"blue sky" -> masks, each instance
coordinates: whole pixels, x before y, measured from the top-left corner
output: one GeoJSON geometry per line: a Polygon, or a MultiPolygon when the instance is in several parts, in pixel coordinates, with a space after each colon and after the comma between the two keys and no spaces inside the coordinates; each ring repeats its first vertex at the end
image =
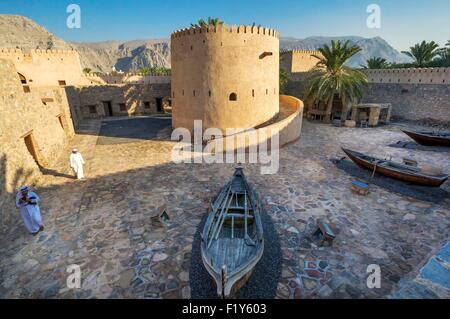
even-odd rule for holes
{"type": "Polygon", "coordinates": [[[381,36],[396,48],[402,50],[422,40],[433,40],[442,45],[450,38],[450,0],[289,0],[130,0],[61,0],[0,0],[0,13],[24,15],[34,20],[65,41],[92,41],[167,38],[172,31],[188,26],[200,17],[216,16],[231,24],[259,24],[277,29],[281,35],[302,38],[310,36],[332,36],[355,35],[367,37],[381,36]],[[81,8],[81,29],[69,29],[66,25],[66,6],[71,3],[78,4],[81,8]],[[369,29],[366,25],[367,16],[366,7],[373,2],[381,7],[381,29],[369,29]]]}

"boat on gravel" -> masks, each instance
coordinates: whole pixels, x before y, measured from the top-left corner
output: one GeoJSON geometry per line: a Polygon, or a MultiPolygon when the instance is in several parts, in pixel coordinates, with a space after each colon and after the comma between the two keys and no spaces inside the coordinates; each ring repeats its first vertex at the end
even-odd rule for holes
{"type": "Polygon", "coordinates": [[[394,161],[380,159],[347,149],[343,148],[342,149],[353,162],[362,168],[370,170],[374,173],[372,174],[378,173],[395,179],[414,184],[434,187],[438,187],[444,183],[449,178],[449,174],[439,174],[433,175],[425,172],[421,169],[417,167],[393,162],[394,161]]]}
{"type": "Polygon", "coordinates": [[[218,296],[222,298],[230,298],[245,284],[250,277],[253,270],[262,257],[264,249],[263,229],[260,212],[261,206],[256,194],[249,185],[241,167],[237,167],[230,180],[222,189],[212,204],[202,234],[201,251],[202,261],[206,269],[216,283],[218,296]]]}
{"type": "Polygon", "coordinates": [[[422,145],[431,146],[446,146],[450,147],[450,132],[428,131],[417,131],[401,130],[406,134],[418,143],[422,145]]]}

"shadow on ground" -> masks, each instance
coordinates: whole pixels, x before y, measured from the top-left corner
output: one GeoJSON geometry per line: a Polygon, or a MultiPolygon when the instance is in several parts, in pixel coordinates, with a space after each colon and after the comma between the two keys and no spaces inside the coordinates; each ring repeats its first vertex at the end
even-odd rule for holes
{"type": "MultiPolygon", "coordinates": [[[[257,265],[248,281],[237,293],[235,298],[242,299],[272,299],[276,297],[277,287],[278,282],[281,275],[282,265],[282,257],[281,248],[278,235],[271,219],[265,212],[261,214],[264,231],[264,244],[265,244],[263,256],[257,265]]],[[[214,281],[204,267],[202,262],[200,245],[201,241],[200,233],[202,232],[207,218],[207,214],[205,214],[197,229],[192,246],[192,254],[190,274],[191,297],[194,299],[214,299],[218,298],[214,281]]]]}
{"type": "Polygon", "coordinates": [[[450,203],[450,193],[441,188],[430,187],[415,185],[400,181],[391,178],[376,174],[372,179],[371,177],[372,173],[368,170],[362,169],[349,160],[344,159],[335,163],[338,168],[343,170],[348,174],[360,179],[367,181],[371,184],[373,184],[392,192],[407,196],[420,200],[435,203],[450,203]]]}
{"type": "Polygon", "coordinates": [[[161,140],[158,136],[158,132],[171,127],[171,118],[161,118],[148,117],[144,118],[138,118],[103,121],[100,130],[97,145],[107,145],[133,143],[142,140],[154,140],[156,139],[161,140]]]}
{"type": "Polygon", "coordinates": [[[434,146],[427,146],[421,145],[415,142],[409,141],[398,141],[398,142],[388,145],[389,147],[405,149],[411,150],[426,151],[439,152],[446,153],[450,153],[450,147],[434,146]]]}

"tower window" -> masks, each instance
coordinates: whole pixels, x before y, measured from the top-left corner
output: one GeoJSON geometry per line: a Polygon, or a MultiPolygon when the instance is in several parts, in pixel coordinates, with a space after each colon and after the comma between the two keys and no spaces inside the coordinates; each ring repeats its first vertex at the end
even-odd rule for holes
{"type": "Polygon", "coordinates": [[[196,94],[195,90],[193,90],[193,96],[197,95],[196,94]]]}
{"type": "Polygon", "coordinates": [[[209,91],[208,94],[209,92],[209,97],[211,97],[211,90],[209,90],[209,91]]]}
{"type": "Polygon", "coordinates": [[[233,94],[232,92],[229,96],[229,100],[232,101],[237,101],[237,94],[233,92],[233,94]]]}
{"type": "Polygon", "coordinates": [[[252,97],[256,96],[255,95],[255,91],[256,90],[252,89],[252,97]]]}

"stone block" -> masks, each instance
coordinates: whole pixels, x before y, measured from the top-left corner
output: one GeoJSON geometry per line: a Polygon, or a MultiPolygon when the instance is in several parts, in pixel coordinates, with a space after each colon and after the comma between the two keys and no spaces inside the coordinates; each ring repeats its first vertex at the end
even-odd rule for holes
{"type": "Polygon", "coordinates": [[[352,120],[346,120],[344,124],[345,127],[356,127],[356,121],[352,120]]]}

